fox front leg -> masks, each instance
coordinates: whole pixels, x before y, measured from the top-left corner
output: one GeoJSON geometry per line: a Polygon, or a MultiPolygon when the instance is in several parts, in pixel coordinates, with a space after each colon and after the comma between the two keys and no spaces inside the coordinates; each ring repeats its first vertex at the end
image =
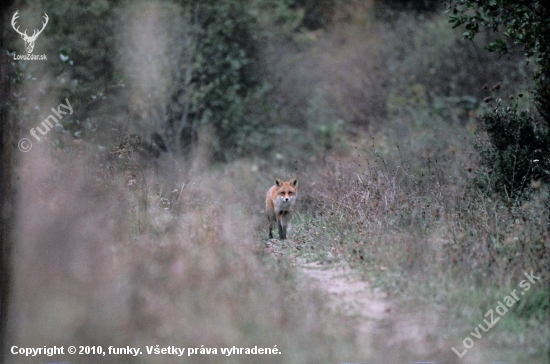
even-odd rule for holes
{"type": "Polygon", "coordinates": [[[287,211],[282,211],[278,220],[278,224],[279,236],[281,240],[282,240],[286,239],[287,235],[287,229],[288,223],[287,219],[288,219],[287,215],[287,211]]]}

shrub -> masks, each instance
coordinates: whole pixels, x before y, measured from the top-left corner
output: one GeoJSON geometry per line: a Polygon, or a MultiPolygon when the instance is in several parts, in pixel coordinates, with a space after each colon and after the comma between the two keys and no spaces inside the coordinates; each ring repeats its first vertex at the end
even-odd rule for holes
{"type": "Polygon", "coordinates": [[[186,24],[188,29],[184,31],[187,44],[180,57],[176,74],[180,75],[172,94],[172,101],[169,106],[171,116],[168,122],[170,126],[174,144],[180,146],[181,151],[189,151],[197,140],[199,131],[205,126],[211,126],[216,136],[210,146],[217,160],[227,160],[231,155],[240,154],[244,131],[253,127],[254,121],[246,112],[248,103],[252,95],[259,91],[260,82],[254,69],[258,67],[258,62],[255,37],[257,30],[257,21],[249,9],[251,1],[226,1],[188,2],[180,2],[183,9],[182,22],[186,24]]]}
{"type": "Polygon", "coordinates": [[[531,186],[535,186],[542,181],[547,183],[550,178],[550,134],[548,128],[544,127],[544,123],[526,110],[518,110],[518,104],[514,103],[510,106],[503,106],[499,101],[492,109],[480,117],[487,138],[483,140],[478,140],[476,146],[481,156],[484,167],[480,171],[476,180],[479,186],[500,192],[509,198],[515,196],[531,186]]]}
{"type": "MultiPolygon", "coordinates": [[[[89,138],[103,144],[115,144],[111,129],[122,125],[148,144],[162,136],[162,144],[177,154],[190,152],[197,144],[202,129],[214,133],[208,140],[208,149],[216,160],[226,161],[258,149],[272,134],[275,117],[271,111],[266,84],[262,78],[263,68],[259,45],[271,37],[285,36],[289,22],[295,25],[300,13],[291,9],[289,2],[269,0],[229,1],[195,1],[137,2],[123,1],[111,3],[101,0],[71,3],[37,0],[36,5],[50,16],[50,22],[37,49],[44,47],[49,58],[39,73],[25,62],[16,62],[13,83],[45,81],[44,94],[70,98],[77,114],[63,126],[76,137],[94,134],[89,138]]],[[[11,51],[22,44],[16,32],[10,32],[5,45],[11,51]]]]}
{"type": "Polygon", "coordinates": [[[504,54],[518,53],[518,46],[527,58],[534,57],[538,67],[533,74],[536,85],[535,98],[538,114],[526,112],[517,113],[517,105],[512,102],[510,106],[495,107],[481,119],[492,146],[480,146],[482,161],[488,171],[493,172],[494,177],[488,178],[488,173],[484,173],[487,184],[494,190],[509,196],[525,190],[530,179],[536,179],[542,182],[548,182],[550,175],[548,171],[549,142],[548,131],[550,124],[550,100],[548,89],[550,74],[550,26],[547,20],[550,13],[550,9],[547,4],[536,1],[524,1],[520,2],[505,0],[497,2],[488,0],[476,1],[465,1],[449,0],[447,13],[454,28],[464,24],[465,30],[463,34],[466,39],[473,39],[483,27],[503,35],[504,39],[498,38],[486,45],[487,50],[504,54]]]}

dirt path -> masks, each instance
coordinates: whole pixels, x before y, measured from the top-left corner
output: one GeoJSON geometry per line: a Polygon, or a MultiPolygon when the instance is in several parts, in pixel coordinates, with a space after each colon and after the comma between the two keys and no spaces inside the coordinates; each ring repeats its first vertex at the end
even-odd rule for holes
{"type": "Polygon", "coordinates": [[[317,288],[328,294],[330,307],[335,311],[339,311],[343,313],[347,316],[358,317],[357,330],[362,333],[368,335],[374,334],[380,330],[379,323],[391,318],[391,305],[385,294],[372,292],[370,286],[365,282],[353,277],[350,268],[344,266],[336,267],[328,267],[315,263],[306,263],[302,268],[302,272],[312,279],[317,288]]]}
{"type": "Polygon", "coordinates": [[[350,318],[355,326],[357,345],[363,352],[345,359],[341,362],[396,363],[414,363],[418,362],[443,363],[490,363],[481,349],[476,353],[470,353],[461,359],[451,351],[452,341],[459,345],[461,341],[453,337],[446,337],[439,317],[434,313],[421,308],[409,311],[401,307],[397,307],[384,293],[374,291],[368,283],[355,276],[350,268],[345,266],[323,265],[316,263],[308,263],[301,265],[300,270],[308,281],[327,296],[327,304],[331,310],[350,318]]]}

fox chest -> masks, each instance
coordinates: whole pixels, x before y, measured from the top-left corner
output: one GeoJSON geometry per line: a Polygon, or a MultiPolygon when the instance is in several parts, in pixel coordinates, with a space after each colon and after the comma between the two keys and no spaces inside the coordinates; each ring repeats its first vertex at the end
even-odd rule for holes
{"type": "Polygon", "coordinates": [[[274,201],[274,205],[276,213],[281,213],[290,212],[295,202],[295,197],[293,196],[289,198],[285,198],[281,196],[278,196],[276,200],[274,201]]]}

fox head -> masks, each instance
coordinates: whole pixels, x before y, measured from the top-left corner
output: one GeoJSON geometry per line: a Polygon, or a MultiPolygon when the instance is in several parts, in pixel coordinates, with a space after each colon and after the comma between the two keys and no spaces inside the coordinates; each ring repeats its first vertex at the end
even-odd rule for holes
{"type": "Polygon", "coordinates": [[[276,178],[275,183],[276,188],[277,186],[277,196],[286,202],[296,197],[298,190],[298,182],[296,176],[289,181],[285,182],[279,178],[276,178]]]}

